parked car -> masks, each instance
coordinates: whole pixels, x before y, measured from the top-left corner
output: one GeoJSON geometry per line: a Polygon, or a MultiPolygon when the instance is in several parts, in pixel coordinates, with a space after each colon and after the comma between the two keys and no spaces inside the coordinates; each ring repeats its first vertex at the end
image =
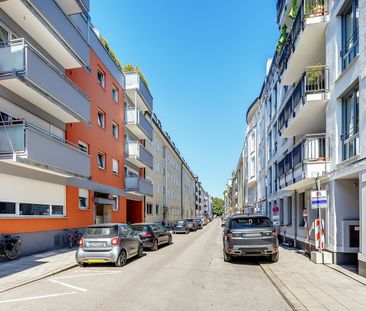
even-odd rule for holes
{"type": "Polygon", "coordinates": [[[198,229],[203,229],[203,223],[201,218],[194,218],[194,221],[198,229]]]}
{"type": "Polygon", "coordinates": [[[173,228],[173,233],[183,233],[187,234],[191,231],[190,230],[188,226],[188,223],[184,220],[180,220],[176,222],[175,221],[173,228]]]}
{"type": "Polygon", "coordinates": [[[86,227],[79,244],[76,254],[76,260],[79,265],[82,266],[93,263],[101,263],[112,262],[118,267],[124,266],[126,264],[127,260],[135,256],[141,257],[143,254],[143,244],[139,237],[129,225],[125,224],[109,223],[111,224],[99,224],[86,227]]]}
{"type": "Polygon", "coordinates": [[[194,221],[193,218],[186,218],[185,220],[187,223],[190,230],[191,231],[197,231],[198,227],[197,229],[197,225],[194,221]]]}
{"type": "Polygon", "coordinates": [[[272,262],[277,262],[279,258],[279,252],[277,232],[273,229],[273,225],[270,219],[266,216],[252,215],[236,215],[228,218],[224,227],[223,247],[224,257],[224,261],[228,262],[232,261],[232,257],[245,256],[269,256],[272,262]]]}
{"type": "Polygon", "coordinates": [[[168,223],[162,227],[166,228],[171,234],[173,234],[174,225],[172,223],[168,223]]]}
{"type": "Polygon", "coordinates": [[[154,223],[137,223],[130,226],[136,231],[136,233],[139,235],[144,247],[144,248],[148,248],[154,251],[158,250],[158,246],[165,244],[172,244],[172,236],[168,229],[165,228],[161,225],[154,223]]]}

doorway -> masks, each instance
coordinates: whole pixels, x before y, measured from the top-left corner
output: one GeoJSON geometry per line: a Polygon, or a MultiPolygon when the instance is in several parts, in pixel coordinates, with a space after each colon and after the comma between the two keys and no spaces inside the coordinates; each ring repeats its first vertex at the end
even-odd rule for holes
{"type": "Polygon", "coordinates": [[[96,212],[95,218],[95,222],[96,224],[109,223],[111,222],[111,214],[112,206],[110,205],[96,204],[95,210],[96,212]]]}

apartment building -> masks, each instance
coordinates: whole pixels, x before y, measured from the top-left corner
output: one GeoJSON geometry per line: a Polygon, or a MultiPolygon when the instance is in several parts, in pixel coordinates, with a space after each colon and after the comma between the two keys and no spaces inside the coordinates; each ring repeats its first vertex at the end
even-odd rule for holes
{"type": "Polygon", "coordinates": [[[248,164],[246,171],[248,203],[266,202],[267,212],[279,226],[279,231],[283,239],[292,241],[295,246],[310,250],[315,246],[313,224],[315,219],[321,217],[324,223],[326,250],[332,253],[334,264],[358,263],[359,273],[366,276],[366,243],[362,237],[366,234],[365,160],[366,146],[360,138],[366,136],[365,127],[361,121],[365,117],[366,97],[366,2],[356,0],[301,0],[295,1],[277,0],[277,20],[281,35],[275,54],[267,65],[267,72],[259,97],[247,112],[248,130],[246,141],[248,164]],[[318,188],[327,191],[328,209],[312,208],[310,192],[318,188]],[[250,183],[256,181],[257,197],[250,194],[250,183]],[[259,159],[253,161],[252,152],[256,145],[258,149],[254,153],[259,159]],[[274,206],[278,207],[280,215],[271,213],[274,206]],[[254,163],[260,166],[257,170],[253,170],[254,163]],[[259,180],[252,177],[257,171],[259,180]]]}
{"type": "Polygon", "coordinates": [[[154,161],[154,165],[153,169],[148,169],[147,174],[153,182],[153,196],[147,198],[145,211],[146,221],[166,223],[171,223],[182,218],[193,217],[195,213],[195,176],[175,145],[168,133],[164,131],[160,120],[154,114],[152,118],[153,134],[153,140],[145,146],[149,152],[153,155],[154,161]]]}

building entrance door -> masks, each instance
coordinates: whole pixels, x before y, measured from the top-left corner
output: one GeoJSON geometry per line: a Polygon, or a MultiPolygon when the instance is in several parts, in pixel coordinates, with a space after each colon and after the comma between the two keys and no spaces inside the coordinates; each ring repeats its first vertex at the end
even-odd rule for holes
{"type": "Polygon", "coordinates": [[[111,207],[112,206],[108,205],[97,204],[95,209],[96,213],[95,218],[95,222],[96,224],[109,223],[111,222],[111,207]]]}

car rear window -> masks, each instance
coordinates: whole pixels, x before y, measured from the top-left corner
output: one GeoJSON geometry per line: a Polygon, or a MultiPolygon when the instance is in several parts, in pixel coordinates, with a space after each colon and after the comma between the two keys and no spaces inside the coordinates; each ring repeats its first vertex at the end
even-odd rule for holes
{"type": "Polygon", "coordinates": [[[87,227],[85,230],[85,234],[83,234],[87,237],[113,237],[118,235],[118,230],[117,226],[108,226],[104,227],[87,227]]]}
{"type": "Polygon", "coordinates": [[[178,226],[179,225],[182,225],[186,223],[183,221],[177,221],[178,226]]]}
{"type": "Polygon", "coordinates": [[[230,228],[233,229],[238,229],[255,228],[268,227],[272,227],[272,225],[271,221],[267,218],[259,217],[248,218],[250,217],[246,218],[239,218],[231,219],[230,222],[230,228]]]}
{"type": "Polygon", "coordinates": [[[149,230],[148,226],[146,225],[133,225],[131,226],[135,231],[140,232],[148,232],[149,230]]]}

